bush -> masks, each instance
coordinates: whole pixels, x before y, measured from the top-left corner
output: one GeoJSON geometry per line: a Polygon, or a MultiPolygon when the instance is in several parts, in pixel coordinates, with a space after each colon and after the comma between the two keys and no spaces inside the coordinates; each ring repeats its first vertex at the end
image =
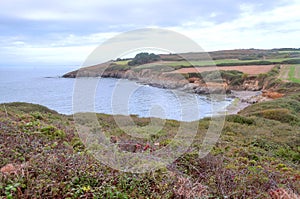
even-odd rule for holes
{"type": "Polygon", "coordinates": [[[11,103],[3,104],[5,105],[7,109],[11,109],[21,111],[27,113],[33,113],[33,114],[38,112],[39,114],[42,113],[48,113],[57,114],[57,112],[53,110],[51,110],[44,106],[35,104],[20,102],[15,102],[11,103]]]}
{"type": "Polygon", "coordinates": [[[253,118],[245,117],[244,117],[240,115],[231,115],[227,117],[226,120],[226,121],[231,122],[243,124],[251,125],[255,124],[255,120],[253,118]]]}
{"type": "Polygon", "coordinates": [[[43,127],[40,131],[47,136],[51,138],[64,138],[66,135],[64,131],[56,128],[56,127],[50,125],[50,126],[43,127]]]}
{"type": "Polygon", "coordinates": [[[130,66],[133,66],[140,65],[153,62],[161,60],[160,56],[158,55],[153,54],[155,53],[148,54],[150,53],[142,52],[144,53],[140,53],[135,56],[133,60],[128,62],[129,67],[130,66]]]}
{"type": "Polygon", "coordinates": [[[275,62],[265,61],[253,61],[249,62],[239,62],[227,63],[223,63],[215,64],[218,66],[233,66],[248,65],[270,65],[275,64],[275,62]]]}
{"type": "MultiPolygon", "coordinates": [[[[225,71],[222,70],[218,71],[210,71],[202,72],[201,75],[202,78],[208,81],[216,80],[220,80],[221,77],[223,80],[227,80],[231,82],[231,81],[242,80],[243,74],[242,72],[234,70],[229,71],[225,71]]],[[[197,73],[193,74],[194,73],[190,73],[190,77],[197,77],[197,73]]],[[[199,74],[198,75],[199,77],[199,74]]]]}
{"type": "Polygon", "coordinates": [[[300,94],[298,93],[293,95],[292,95],[266,102],[262,102],[248,107],[241,111],[241,114],[244,115],[249,116],[254,115],[259,117],[263,117],[269,119],[276,120],[282,122],[293,124],[299,124],[300,126],[300,94]]]}
{"type": "Polygon", "coordinates": [[[276,109],[270,109],[261,111],[253,114],[253,115],[261,117],[268,119],[274,120],[286,123],[292,123],[290,124],[298,123],[299,121],[299,119],[294,115],[292,115],[288,109],[280,108],[276,109]]]}
{"type": "Polygon", "coordinates": [[[290,60],[285,60],[280,63],[282,64],[300,64],[300,59],[288,59],[290,60]]]}

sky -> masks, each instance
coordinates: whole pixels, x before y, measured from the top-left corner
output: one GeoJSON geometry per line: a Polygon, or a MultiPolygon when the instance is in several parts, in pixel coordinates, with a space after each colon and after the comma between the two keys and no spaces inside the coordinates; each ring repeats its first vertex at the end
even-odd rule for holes
{"type": "Polygon", "coordinates": [[[286,47],[300,48],[300,0],[166,0],[150,0],[146,1],[138,0],[128,0],[124,1],[118,0],[53,0],[49,1],[33,0],[0,0],[0,66],[27,66],[61,65],[70,66],[81,65],[92,51],[103,42],[121,33],[142,28],[161,28],[175,31],[184,35],[196,42],[206,51],[229,49],[255,48],[266,49],[286,47]]]}

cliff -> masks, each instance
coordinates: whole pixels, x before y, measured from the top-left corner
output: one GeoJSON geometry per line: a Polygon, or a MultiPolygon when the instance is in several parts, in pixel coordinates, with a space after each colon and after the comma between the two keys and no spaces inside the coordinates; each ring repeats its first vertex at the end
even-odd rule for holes
{"type": "Polygon", "coordinates": [[[263,79],[252,76],[247,77],[243,73],[236,71],[221,71],[216,75],[223,78],[215,79],[214,72],[207,72],[196,74],[181,74],[170,72],[164,72],[158,71],[151,69],[142,69],[138,70],[134,69],[123,69],[121,70],[111,65],[111,61],[100,65],[83,68],[79,70],[73,71],[62,76],[65,78],[88,77],[120,78],[127,79],[136,81],[140,83],[150,85],[155,87],[171,89],[177,89],[185,91],[199,94],[220,93],[230,93],[231,90],[241,90],[256,91],[264,89],[265,87],[263,79]]]}

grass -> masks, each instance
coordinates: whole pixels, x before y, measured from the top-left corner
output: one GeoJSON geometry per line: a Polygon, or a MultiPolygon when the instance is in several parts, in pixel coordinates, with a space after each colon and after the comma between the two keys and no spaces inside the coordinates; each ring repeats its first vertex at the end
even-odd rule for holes
{"type": "MultiPolygon", "coordinates": [[[[201,148],[203,139],[210,123],[210,118],[199,120],[197,134],[189,151],[181,156],[167,167],[156,171],[140,174],[124,173],[110,168],[100,163],[87,151],[77,135],[72,117],[58,114],[42,106],[23,103],[16,103],[0,105],[0,168],[8,164],[20,165],[16,173],[4,174],[0,172],[0,197],[7,198],[225,198],[268,198],[271,192],[280,189],[300,194],[300,156],[300,130],[299,123],[293,123],[263,116],[254,113],[268,109],[284,108],[292,115],[299,116],[300,99],[299,94],[289,96],[273,102],[268,102],[247,108],[241,115],[228,116],[218,142],[206,157],[200,158],[197,153],[201,148]],[[21,168],[20,164],[27,165],[21,168]]],[[[158,133],[146,138],[134,138],[123,132],[110,115],[98,114],[98,120],[101,127],[107,137],[115,137],[117,141],[119,150],[131,151],[130,145],[135,146],[139,144],[143,148],[148,144],[152,148],[161,149],[172,141],[178,130],[179,122],[171,120],[167,120],[163,128],[158,133]]],[[[146,127],[150,123],[150,118],[138,118],[133,115],[133,119],[137,126],[146,127]]]]}
{"type": "Polygon", "coordinates": [[[128,65],[128,62],[132,60],[121,60],[123,61],[118,61],[114,62],[115,64],[120,65],[128,65]]]}
{"type": "Polygon", "coordinates": [[[226,63],[238,63],[249,62],[249,60],[245,60],[231,59],[223,59],[221,60],[202,61],[189,61],[191,62],[185,61],[181,61],[175,62],[165,63],[165,65],[172,66],[186,66],[184,67],[191,66],[213,66],[217,64],[226,63]]]}
{"type": "Polygon", "coordinates": [[[299,59],[297,58],[276,58],[278,59],[273,58],[275,59],[257,60],[247,60],[229,59],[224,59],[208,61],[202,60],[204,61],[190,61],[192,62],[184,61],[170,62],[162,63],[168,66],[182,66],[186,67],[191,66],[208,66],[212,65],[226,64],[230,65],[231,64],[235,64],[235,65],[240,63],[242,65],[243,63],[256,62],[262,61],[275,62],[280,62],[288,60],[299,59]]]}
{"type": "Polygon", "coordinates": [[[248,117],[253,116],[255,116],[264,118],[277,121],[284,123],[287,123],[292,126],[300,126],[300,94],[298,93],[296,94],[290,95],[284,98],[282,98],[267,102],[262,102],[249,107],[248,107],[240,112],[243,115],[248,117]]]}
{"type": "Polygon", "coordinates": [[[288,74],[289,79],[288,80],[295,83],[300,83],[299,73],[298,75],[296,72],[296,67],[300,67],[300,65],[294,65],[290,66],[290,68],[288,74]]]}
{"type": "Polygon", "coordinates": [[[300,51],[298,50],[290,50],[288,51],[278,51],[278,53],[288,54],[291,53],[297,53],[298,54],[299,53],[300,55],[300,51]]]}

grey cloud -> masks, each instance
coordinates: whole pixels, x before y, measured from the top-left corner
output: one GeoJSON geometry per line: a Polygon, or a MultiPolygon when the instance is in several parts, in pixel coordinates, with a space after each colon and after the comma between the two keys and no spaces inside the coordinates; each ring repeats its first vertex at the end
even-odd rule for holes
{"type": "Polygon", "coordinates": [[[253,4],[257,12],[273,8],[277,5],[279,1],[239,0],[205,0],[199,1],[195,0],[179,1],[181,0],[151,1],[110,1],[113,3],[101,3],[101,1],[92,1],[93,5],[89,5],[88,1],[85,3],[81,1],[60,1],[56,0],[50,1],[38,1],[28,0],[29,4],[23,3],[15,8],[8,6],[9,12],[0,14],[1,20],[1,30],[10,34],[14,31],[19,31],[30,34],[37,32],[42,34],[51,32],[75,32],[84,34],[90,32],[123,31],[127,24],[131,24],[135,27],[158,26],[163,27],[174,26],[178,26],[186,22],[192,21],[198,18],[211,21],[215,23],[220,23],[238,18],[241,12],[240,5],[246,3],[253,4]],[[42,13],[45,9],[54,14],[60,14],[56,20],[50,19],[33,20],[21,15],[22,13],[31,12],[33,13],[40,10],[42,13]],[[209,17],[213,13],[217,13],[216,17],[209,17]],[[4,25],[7,31],[2,30],[4,25]]]}

